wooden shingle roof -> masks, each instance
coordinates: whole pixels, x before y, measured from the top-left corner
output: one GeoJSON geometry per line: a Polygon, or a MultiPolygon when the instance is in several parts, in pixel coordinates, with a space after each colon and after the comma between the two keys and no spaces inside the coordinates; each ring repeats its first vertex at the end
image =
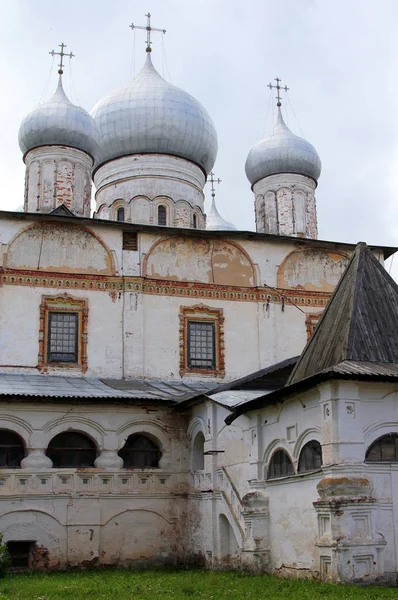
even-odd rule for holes
{"type": "Polygon", "coordinates": [[[398,364],[398,286],[377,260],[365,243],[359,243],[356,248],[347,267],[314,332],[307,344],[286,385],[292,384],[338,365],[345,361],[365,362],[385,364],[398,364]]]}

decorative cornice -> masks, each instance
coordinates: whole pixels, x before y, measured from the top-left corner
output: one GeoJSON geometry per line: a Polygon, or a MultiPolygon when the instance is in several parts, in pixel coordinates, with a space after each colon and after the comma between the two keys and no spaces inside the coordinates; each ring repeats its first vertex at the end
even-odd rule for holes
{"type": "Polygon", "coordinates": [[[9,269],[2,269],[0,273],[0,285],[15,285],[44,288],[44,289],[71,290],[75,289],[108,292],[120,292],[141,293],[147,295],[171,296],[197,299],[246,302],[271,303],[312,307],[325,307],[331,296],[330,292],[289,289],[271,289],[263,286],[253,287],[244,287],[192,282],[152,279],[140,277],[133,277],[94,275],[55,273],[40,271],[9,269]]]}

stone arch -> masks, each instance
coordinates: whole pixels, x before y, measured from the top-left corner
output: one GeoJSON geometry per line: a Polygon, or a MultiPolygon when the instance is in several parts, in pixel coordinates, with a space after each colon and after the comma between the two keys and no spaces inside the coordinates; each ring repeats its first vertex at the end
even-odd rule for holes
{"type": "Polygon", "coordinates": [[[150,248],[143,261],[143,276],[164,280],[191,281],[248,287],[257,285],[254,265],[246,251],[232,240],[175,236],[159,240],[150,248]]]}
{"type": "Polygon", "coordinates": [[[176,553],[177,541],[176,523],[168,519],[159,512],[140,507],[132,509],[122,510],[107,520],[101,528],[100,537],[100,553],[102,557],[102,562],[106,564],[122,564],[126,566],[134,564],[143,564],[147,565],[165,562],[172,562],[176,553]]]}
{"type": "Polygon", "coordinates": [[[14,432],[18,434],[24,442],[26,448],[29,444],[29,440],[33,430],[29,423],[22,419],[14,415],[0,413],[0,421],[2,425],[1,429],[7,429],[14,432]]]}
{"type": "Polygon", "coordinates": [[[62,566],[66,563],[67,557],[67,535],[65,526],[53,515],[39,509],[22,509],[18,510],[8,511],[0,515],[0,530],[4,537],[4,541],[34,541],[39,548],[48,553],[49,567],[57,567],[62,566]]]}
{"type": "Polygon", "coordinates": [[[136,223],[149,223],[153,207],[151,205],[151,201],[147,196],[139,195],[140,196],[135,196],[129,201],[130,206],[130,210],[131,222],[136,223]]]}
{"type": "Polygon", "coordinates": [[[294,446],[293,453],[293,458],[297,460],[300,454],[302,449],[306,443],[312,440],[317,440],[322,446],[322,437],[321,428],[308,428],[305,430],[298,436],[294,446]]]}
{"type": "Polygon", "coordinates": [[[46,222],[36,222],[18,232],[9,242],[4,260],[5,267],[13,269],[31,269],[37,271],[110,275],[115,274],[115,267],[111,251],[101,239],[90,229],[74,223],[46,222]]]}
{"type": "Polygon", "coordinates": [[[222,562],[226,566],[233,564],[239,555],[239,544],[233,528],[228,518],[224,513],[220,513],[218,518],[219,532],[219,557],[222,562]]]}
{"type": "Polygon", "coordinates": [[[264,472],[264,478],[267,480],[287,476],[291,476],[295,474],[295,468],[290,452],[278,445],[274,450],[270,456],[264,472]],[[272,474],[273,469],[275,469],[275,461],[278,457],[282,456],[282,462],[278,461],[277,460],[276,465],[282,465],[281,474],[272,474]],[[283,472],[285,466],[287,466],[286,472],[283,472]],[[289,472],[291,468],[291,472],[289,472]]]}
{"type": "Polygon", "coordinates": [[[349,259],[347,254],[336,250],[330,250],[326,248],[300,248],[292,251],[285,258],[278,269],[277,276],[277,287],[284,289],[296,289],[314,291],[332,292],[340,279],[341,276],[344,271],[349,259]]]}
{"type": "Polygon", "coordinates": [[[46,423],[43,429],[43,444],[46,448],[51,440],[60,433],[64,433],[69,431],[73,431],[87,435],[94,443],[98,451],[102,450],[103,446],[103,439],[105,432],[103,428],[97,423],[83,417],[69,415],[71,416],[60,417],[46,423]]]}
{"type": "Polygon", "coordinates": [[[365,428],[363,432],[365,445],[367,450],[377,439],[382,437],[391,433],[398,434],[398,421],[380,421],[370,425],[369,427],[365,428]]]}
{"type": "Polygon", "coordinates": [[[134,434],[142,434],[153,440],[158,446],[163,455],[163,453],[170,448],[170,438],[164,427],[149,420],[139,420],[139,421],[127,423],[118,429],[116,433],[118,440],[118,450],[120,450],[123,446],[128,437],[134,434]]]}

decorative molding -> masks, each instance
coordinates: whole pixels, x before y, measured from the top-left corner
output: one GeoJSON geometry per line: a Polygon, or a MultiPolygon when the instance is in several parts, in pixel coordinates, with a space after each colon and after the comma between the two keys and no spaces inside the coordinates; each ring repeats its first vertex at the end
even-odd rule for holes
{"type": "Polygon", "coordinates": [[[219,309],[199,304],[199,305],[180,307],[179,343],[180,353],[180,375],[195,374],[223,377],[225,376],[225,354],[224,331],[224,322],[223,309],[219,309]],[[188,324],[191,320],[214,323],[215,327],[215,369],[197,368],[188,366],[188,324]]]}
{"type": "Polygon", "coordinates": [[[88,358],[87,347],[88,304],[87,300],[73,298],[66,293],[62,296],[43,296],[40,306],[39,345],[38,370],[44,370],[49,366],[55,366],[61,368],[79,367],[84,373],[88,366],[87,362],[88,358]],[[71,312],[78,313],[78,358],[77,363],[62,362],[52,363],[48,362],[47,353],[48,327],[49,313],[54,311],[59,312],[71,312]]]}
{"type": "Polygon", "coordinates": [[[265,287],[244,287],[183,281],[159,280],[140,277],[123,277],[79,274],[51,273],[39,271],[12,269],[0,269],[0,285],[15,285],[53,289],[62,289],[71,290],[75,289],[108,292],[116,291],[123,292],[141,293],[147,295],[171,296],[209,300],[217,300],[253,302],[282,304],[324,308],[333,293],[293,289],[272,289],[265,287]]]}
{"type": "Polygon", "coordinates": [[[307,340],[310,338],[314,331],[322,314],[322,312],[317,312],[319,313],[308,313],[306,316],[306,320],[307,340]]]}

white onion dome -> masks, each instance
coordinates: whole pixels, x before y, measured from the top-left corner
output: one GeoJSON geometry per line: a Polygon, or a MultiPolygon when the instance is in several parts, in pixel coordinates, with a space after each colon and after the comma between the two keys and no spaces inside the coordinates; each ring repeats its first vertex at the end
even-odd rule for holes
{"type": "Polygon", "coordinates": [[[272,135],[259,141],[251,150],[247,158],[245,168],[247,177],[252,185],[256,183],[267,176],[284,173],[292,173],[304,175],[313,179],[316,183],[321,173],[321,161],[314,147],[306,140],[293,134],[284,122],[280,108],[278,106],[278,111],[277,120],[272,135]]]}
{"type": "Polygon", "coordinates": [[[38,147],[50,145],[66,146],[82,150],[94,158],[97,152],[97,138],[95,122],[88,112],[82,108],[71,103],[67,97],[63,89],[61,76],[60,76],[56,92],[50,100],[41,104],[24,118],[19,129],[19,145],[24,155],[31,150],[38,147]]]}
{"type": "Polygon", "coordinates": [[[233,224],[230,223],[223,219],[219,213],[216,207],[215,201],[213,196],[211,207],[209,212],[206,217],[206,230],[214,231],[227,230],[236,230],[233,224]]]}
{"type": "Polygon", "coordinates": [[[111,93],[95,105],[91,113],[96,122],[99,135],[99,151],[96,166],[117,158],[137,154],[153,153],[172,155],[186,159],[196,164],[207,174],[211,171],[215,161],[218,147],[215,127],[205,108],[192,96],[163,79],[155,69],[148,51],[145,65],[136,77],[127,85],[111,93]]]}

